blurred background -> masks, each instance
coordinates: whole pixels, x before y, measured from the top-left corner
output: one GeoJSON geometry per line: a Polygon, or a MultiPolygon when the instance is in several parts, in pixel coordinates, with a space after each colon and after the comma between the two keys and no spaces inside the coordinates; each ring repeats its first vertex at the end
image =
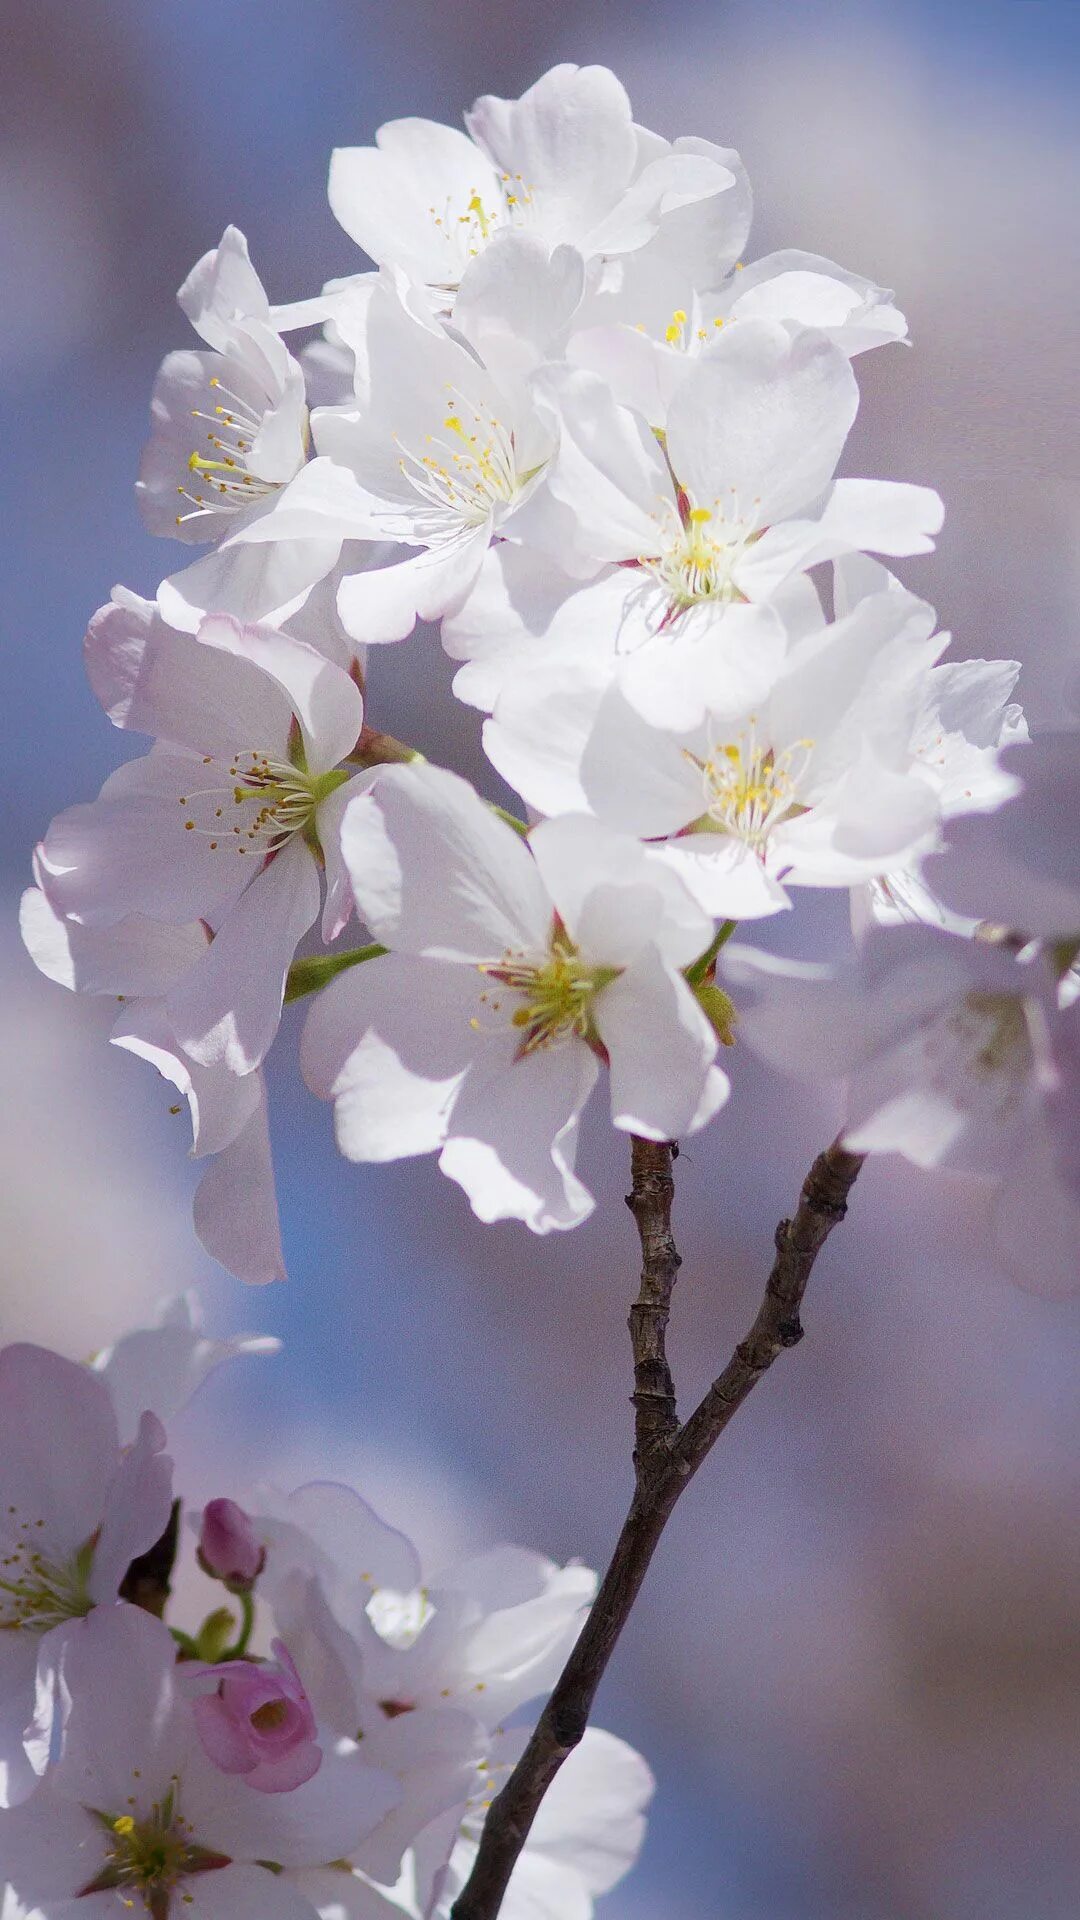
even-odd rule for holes
{"type": "MultiPolygon", "coordinates": [[[[157,362],[188,339],[172,291],[229,220],[243,228],[273,298],[298,298],[359,260],[324,204],[327,155],[401,113],[453,120],[479,91],[516,94],[557,59],[614,65],[645,124],[738,146],[756,187],[752,257],[784,244],[819,251],[897,288],[916,342],[859,361],[864,399],[846,470],[935,484],[948,505],[940,553],[905,569],[970,655],[1016,655],[1030,716],[1053,719],[1080,661],[1080,455],[1076,430],[1080,8],[1073,0],[649,0],[310,1],[285,7],[244,0],[8,0],[0,6],[0,464],[4,823],[0,891],[1,1332],[88,1353],[168,1292],[197,1283],[212,1326],[281,1333],[285,1354],[220,1375],[176,1437],[195,1494],[238,1493],[268,1466],[283,1485],[318,1472],[345,1475],[439,1561],[502,1536],[602,1565],[628,1497],[627,1311],[636,1269],[624,1147],[594,1115],[581,1164],[600,1201],[594,1220],[568,1238],[480,1227],[431,1162],[358,1170],[335,1158],[330,1117],[299,1085],[290,1018],[269,1075],[289,1285],[247,1293],[202,1257],[190,1230],[186,1119],[149,1069],[104,1044],[111,1015],[37,979],[19,945],[14,916],[32,845],[56,809],[90,794],[126,752],[83,683],[79,648],[87,618],[117,579],[150,594],[179,555],[141,532],[131,494],[157,362]]],[[[599,1720],[643,1748],[660,1782],[638,1873],[604,1904],[607,1920],[1060,1920],[1080,1910],[1076,1309],[1017,1290],[985,1267],[980,1196],[891,1162],[871,1166],[812,1283],[805,1342],[756,1393],[678,1512],[602,1694],[599,1720]]],[[[684,1256],[672,1347],[683,1404],[690,1404],[744,1329],[760,1296],[775,1224],[838,1115],[739,1057],[731,1107],[678,1161],[678,1235],[684,1256]]],[[[447,700],[448,668],[430,635],[378,657],[374,719],[480,779],[476,717],[447,700]]],[[[845,940],[844,903],[818,896],[764,936],[785,950],[825,957],[845,940]]]]}

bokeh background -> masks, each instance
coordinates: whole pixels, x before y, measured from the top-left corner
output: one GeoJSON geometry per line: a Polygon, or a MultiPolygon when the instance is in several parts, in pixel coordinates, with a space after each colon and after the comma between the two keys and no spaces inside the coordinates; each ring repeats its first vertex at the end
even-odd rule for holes
{"type": "MultiPolygon", "coordinates": [[[[218,1377],[176,1437],[194,1491],[239,1493],[254,1475],[344,1474],[439,1560],[502,1536],[602,1564],[628,1494],[626,1317],[635,1266],[623,1143],[594,1120],[582,1160],[601,1201],[593,1221],[569,1238],[479,1227],[429,1161],[365,1171],[335,1159],[329,1114],[298,1083],[292,1018],[271,1066],[273,1126],[290,1284],[258,1295],[226,1279],[200,1254],[190,1229],[186,1125],[149,1069],[105,1046],[109,1009],[78,1003],[36,977],[19,948],[14,916],[32,845],[55,810],[90,793],[125,753],[84,686],[78,649],[87,617],[117,579],[150,593],[178,554],[141,532],[131,493],[155,366],[187,337],[172,291],[229,220],[241,225],[275,298],[299,297],[358,261],[323,200],[328,151],[405,112],[453,120],[480,90],[514,95],[556,59],[613,64],[646,124],[739,146],[757,191],[752,255],[786,244],[818,250],[897,288],[917,344],[861,360],[864,401],[846,470],[934,483],[949,509],[939,554],[907,567],[969,654],[1017,655],[1032,718],[1053,719],[1080,661],[1080,459],[1077,430],[1080,7],[1072,0],[623,0],[308,0],[288,6],[237,0],[9,0],[0,6],[0,484],[4,836],[0,868],[0,1332],[87,1353],[165,1293],[198,1284],[212,1326],[280,1332],[286,1352],[218,1377]]],[[[678,1513],[602,1694],[600,1720],[644,1749],[660,1782],[639,1871],[604,1905],[608,1920],[1059,1920],[1079,1911],[1077,1722],[1080,1697],[1075,1309],[1019,1290],[986,1268],[980,1196],[891,1162],[871,1167],[812,1284],[807,1339],[756,1394],[678,1513]]],[[[684,1403],[696,1395],[752,1315],[774,1229],[837,1113],[738,1058],[736,1099],[678,1163],[681,1275],[672,1350],[684,1403]]],[[[448,702],[448,669],[430,635],[379,657],[373,682],[377,721],[481,779],[474,716],[448,702]]],[[[844,943],[843,904],[820,896],[766,934],[785,949],[823,957],[844,943]]]]}

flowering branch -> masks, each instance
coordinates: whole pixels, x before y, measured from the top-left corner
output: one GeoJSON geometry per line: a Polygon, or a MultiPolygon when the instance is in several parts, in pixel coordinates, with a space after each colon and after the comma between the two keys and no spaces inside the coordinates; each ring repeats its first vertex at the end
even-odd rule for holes
{"type": "Polygon", "coordinates": [[[643,1264],[641,1291],[630,1316],[635,1368],[636,1443],[634,1496],[590,1615],[521,1758],[489,1810],[474,1868],[452,1911],[452,1920],[496,1920],[515,1865],[544,1797],[558,1771],[585,1733],[596,1691],[627,1620],[661,1536],[680,1496],[728,1423],[779,1354],[801,1339],[800,1307],[815,1261],[830,1233],[845,1215],[848,1195],[865,1158],[835,1142],[816,1159],[803,1184],[795,1215],[777,1226],[775,1259],[754,1325],[682,1427],[675,1417],[674,1388],[664,1349],[668,1310],[679,1259],[670,1231],[672,1146],[633,1138],[632,1191],[628,1200],[642,1238],[643,1264]]]}

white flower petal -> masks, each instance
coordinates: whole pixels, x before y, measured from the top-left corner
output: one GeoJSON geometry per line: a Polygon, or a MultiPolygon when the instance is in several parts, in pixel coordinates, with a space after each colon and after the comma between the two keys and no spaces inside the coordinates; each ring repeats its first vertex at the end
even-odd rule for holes
{"type": "Polygon", "coordinates": [[[721,1106],[731,1090],[727,1077],[714,1066],[718,1038],[683,979],[663,961],[655,948],[647,947],[621,976],[596,998],[595,1021],[610,1057],[612,1122],[618,1127],[657,1140],[674,1139],[704,1124],[721,1106]]]}
{"type": "Polygon", "coordinates": [[[494,960],[509,949],[546,950],[552,910],[534,864],[515,832],[494,815],[466,781],[447,771],[426,765],[392,767],[380,772],[369,792],[352,801],[342,824],[342,848],[360,911],[377,938],[396,949],[430,957],[467,961],[494,960]]]}
{"type": "Polygon", "coordinates": [[[783,518],[815,500],[829,482],[858,408],[858,390],[846,357],[831,342],[810,331],[790,335],[786,328],[766,321],[749,321],[725,330],[706,356],[699,359],[674,397],[668,415],[668,452],[675,472],[696,503],[707,508],[717,499],[734,498],[737,513],[755,516],[759,527],[783,518]]]}
{"type": "Polygon", "coordinates": [[[454,1109],[451,1135],[440,1155],[440,1168],[466,1190],[474,1212],[482,1220],[521,1219],[537,1234],[575,1226],[591,1212],[595,1202],[573,1172],[579,1116],[599,1072],[595,1058],[582,1042],[541,1047],[521,1060],[513,1058],[513,1041],[504,1046],[491,1040],[484,1055],[472,1067],[454,1109]]]}
{"type": "Polygon", "coordinates": [[[237,1278],[251,1284],[264,1284],[287,1278],[282,1252],[264,1087],[260,1086],[260,1102],[249,1121],[209,1165],[194,1196],[193,1222],[197,1236],[207,1252],[237,1278]]]}
{"type": "Polygon", "coordinates": [[[301,1040],[301,1064],[308,1086],[320,1097],[336,1100],[335,1124],[339,1148],[349,1159],[383,1161],[437,1150],[445,1140],[454,1099],[477,1043],[472,1026],[481,983],[472,970],[398,953],[362,964],[329,983],[312,1006],[301,1040]]]}
{"type": "Polygon", "coordinates": [[[529,835],[536,864],[565,924],[589,965],[627,966],[647,944],[654,944],[668,963],[677,966],[689,963],[707,946],[713,931],[711,920],[691,898],[675,874],[637,841],[590,816],[565,816],[540,823],[529,835]]]}

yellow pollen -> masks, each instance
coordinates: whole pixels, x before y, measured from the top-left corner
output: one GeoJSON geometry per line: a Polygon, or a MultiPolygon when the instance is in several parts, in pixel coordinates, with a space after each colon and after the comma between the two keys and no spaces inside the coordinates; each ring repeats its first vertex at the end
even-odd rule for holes
{"type": "Polygon", "coordinates": [[[713,826],[741,841],[750,849],[761,853],[770,834],[781,821],[808,811],[798,800],[799,786],[807,771],[814,742],[804,738],[778,750],[759,739],[756,718],[751,716],[738,740],[717,742],[704,762],[688,754],[702,774],[706,813],[713,826]]]}
{"type": "MultiPolygon", "coordinates": [[[[509,1026],[520,1034],[519,1058],[574,1037],[593,1045],[596,1039],[592,1010],[596,994],[617,977],[619,969],[590,966],[582,962],[564,927],[556,921],[547,958],[539,960],[508,952],[498,961],[479,963],[478,971],[496,985],[481,992],[481,1005],[492,1014],[501,1016],[495,1030],[507,1017],[502,1007],[507,991],[518,1000],[509,1010],[509,1026]]],[[[483,1031],[481,1020],[474,1016],[468,1021],[473,1031],[483,1031]]]]}

